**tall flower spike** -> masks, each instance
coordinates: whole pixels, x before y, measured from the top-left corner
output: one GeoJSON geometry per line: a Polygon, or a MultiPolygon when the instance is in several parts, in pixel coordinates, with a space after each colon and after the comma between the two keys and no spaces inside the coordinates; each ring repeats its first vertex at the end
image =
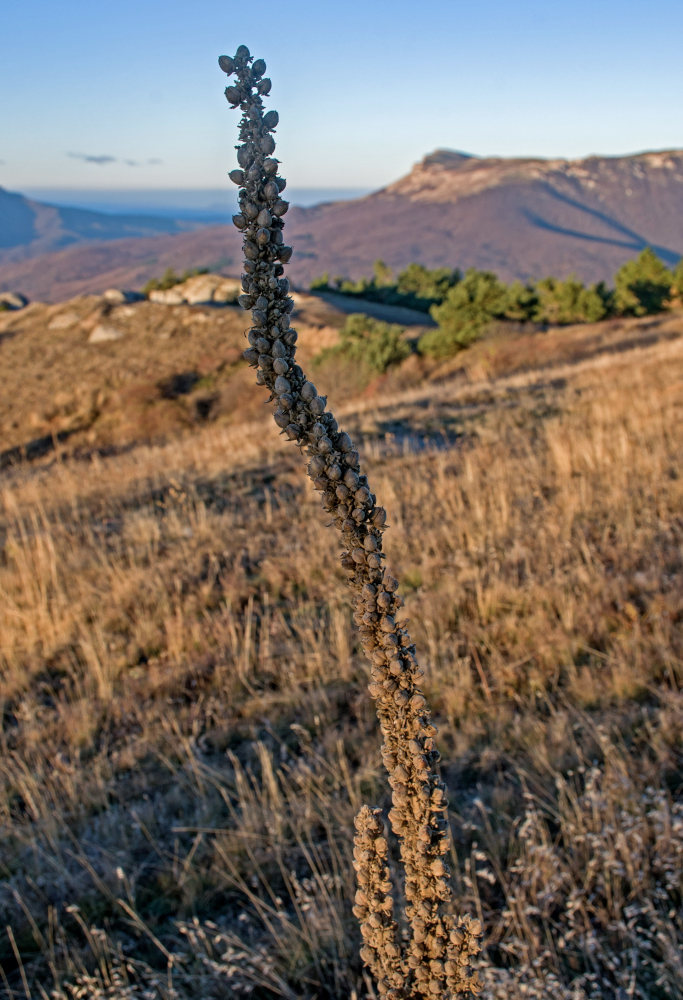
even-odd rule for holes
{"type": "Polygon", "coordinates": [[[263,59],[254,61],[246,46],[239,46],[234,57],[220,56],[219,67],[237,82],[225,89],[227,101],[242,111],[237,152],[238,167],[229,176],[239,187],[239,209],[232,221],[243,234],[244,271],[240,304],[252,314],[245,359],[256,369],[256,381],[269,389],[276,425],[308,454],[308,473],[341,534],[344,546],[340,559],[356,598],[354,618],[371,665],[370,692],[375,701],[383,739],[382,754],[392,791],[391,826],[399,841],[404,880],[408,942],[401,950],[399,932],[393,918],[384,836],[378,812],[364,807],[357,818],[354,859],[359,884],[355,910],[366,942],[360,955],[376,977],[381,996],[396,1000],[440,1000],[478,991],[478,982],[468,965],[478,950],[479,922],[464,918],[455,919],[448,911],[451,898],[449,871],[444,857],[448,851],[445,789],[437,770],[439,758],[434,739],[436,731],[418,682],[421,675],[409,633],[396,619],[402,600],[397,596],[398,583],[383,567],[382,539],[386,517],[361,470],[357,451],[295,359],[296,333],[289,322],[293,304],[283,266],[293,253],[282,237],[288,203],[280,197],[286,185],[279,173],[272,133],[280,120],[274,110],[264,113],[262,99],[271,88],[263,59]]]}

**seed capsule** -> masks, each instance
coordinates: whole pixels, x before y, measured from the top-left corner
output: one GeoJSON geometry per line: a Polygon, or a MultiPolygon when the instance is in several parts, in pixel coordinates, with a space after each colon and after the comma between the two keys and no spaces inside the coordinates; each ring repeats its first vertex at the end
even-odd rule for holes
{"type": "Polygon", "coordinates": [[[260,354],[258,360],[260,367],[265,371],[272,371],[273,367],[273,362],[269,354],[260,354]]]}
{"type": "Polygon", "coordinates": [[[248,60],[250,57],[250,52],[247,46],[241,45],[237,48],[235,56],[235,60],[241,59],[244,60],[248,60]]]}
{"type": "Polygon", "coordinates": [[[284,215],[287,211],[289,207],[289,203],[282,199],[278,199],[275,203],[273,207],[273,213],[276,217],[280,217],[284,215]]]}
{"type": "Polygon", "coordinates": [[[286,375],[289,369],[289,363],[285,359],[281,358],[276,358],[274,362],[272,362],[273,368],[277,375],[286,375]]]}
{"type": "Polygon", "coordinates": [[[359,478],[356,472],[348,468],[344,475],[344,481],[349,488],[350,489],[356,491],[358,488],[359,482],[359,478]]]}
{"type": "Polygon", "coordinates": [[[263,192],[264,198],[270,202],[276,202],[280,191],[274,181],[270,180],[264,185],[263,192]]]}
{"type": "Polygon", "coordinates": [[[308,465],[308,471],[310,476],[315,477],[320,476],[325,471],[326,465],[324,459],[320,456],[313,456],[308,465]]]}
{"type": "Polygon", "coordinates": [[[276,340],[273,345],[271,352],[274,358],[283,358],[289,356],[289,351],[287,347],[282,340],[276,340]]]}
{"type": "Polygon", "coordinates": [[[343,432],[339,435],[338,442],[338,447],[342,453],[346,453],[352,449],[352,441],[350,437],[347,432],[343,432]]]}
{"type": "Polygon", "coordinates": [[[219,67],[225,74],[231,75],[234,71],[234,60],[229,56],[225,55],[221,55],[218,60],[219,67]]]}
{"type": "Polygon", "coordinates": [[[237,168],[229,172],[228,176],[230,180],[237,185],[241,185],[244,183],[244,179],[245,175],[243,170],[237,168]]]}
{"type": "Polygon", "coordinates": [[[264,78],[258,82],[257,87],[258,93],[263,96],[267,96],[270,92],[272,84],[270,78],[264,78]]]}
{"type": "Polygon", "coordinates": [[[369,489],[365,486],[361,486],[356,490],[354,495],[355,499],[359,505],[364,505],[370,502],[371,496],[369,489]]]}
{"type": "Polygon", "coordinates": [[[279,116],[276,110],[272,109],[263,116],[263,127],[269,131],[273,130],[277,125],[279,121],[279,116]]]}
{"type": "MultiPolygon", "coordinates": [[[[264,171],[267,175],[271,175],[276,174],[278,166],[278,161],[273,158],[266,158],[263,163],[263,167],[264,171]]],[[[278,187],[278,190],[282,190],[277,183],[277,179],[275,182],[278,187]]]]}
{"type": "Polygon", "coordinates": [[[371,552],[376,551],[377,547],[377,540],[373,534],[367,534],[363,540],[363,545],[366,551],[371,552]]]}
{"type": "Polygon", "coordinates": [[[318,396],[311,401],[310,406],[310,410],[312,414],[316,416],[320,416],[324,413],[326,402],[326,397],[320,397],[318,396]]]}
{"type": "Polygon", "coordinates": [[[338,465],[334,464],[328,470],[327,474],[329,479],[333,482],[337,482],[341,477],[341,470],[338,465]]]}
{"type": "Polygon", "coordinates": [[[260,79],[266,71],[266,62],[262,59],[256,59],[252,65],[252,74],[255,79],[260,79]]]}
{"type": "Polygon", "coordinates": [[[291,258],[293,251],[291,246],[281,246],[278,251],[278,259],[284,263],[288,263],[291,258]]]}
{"type": "Polygon", "coordinates": [[[254,300],[252,296],[248,294],[243,294],[238,297],[238,301],[241,306],[245,309],[250,309],[254,304],[254,300]]]}
{"type": "Polygon", "coordinates": [[[234,107],[240,104],[242,99],[242,93],[240,88],[236,86],[228,86],[224,91],[226,98],[230,104],[234,107]]]}
{"type": "Polygon", "coordinates": [[[259,143],[260,151],[265,155],[269,155],[273,153],[275,149],[275,141],[271,135],[267,135],[262,138],[259,143]]]}
{"type": "Polygon", "coordinates": [[[263,228],[258,230],[256,237],[257,243],[262,246],[265,246],[270,240],[270,230],[263,228]]]}
{"type": "Polygon", "coordinates": [[[279,409],[274,412],[274,419],[277,425],[281,428],[287,427],[290,423],[290,419],[289,415],[284,409],[279,409]]]}
{"type": "Polygon", "coordinates": [[[247,221],[243,214],[236,214],[232,216],[232,221],[236,228],[241,231],[245,230],[247,226],[247,221]]]}
{"type": "Polygon", "coordinates": [[[288,379],[281,375],[276,378],[273,388],[276,394],[280,395],[284,393],[289,393],[291,389],[290,383],[288,379]]]}
{"type": "Polygon", "coordinates": [[[383,527],[386,523],[386,510],[382,507],[377,507],[373,512],[371,518],[374,525],[379,528],[383,527]]]}
{"type": "Polygon", "coordinates": [[[301,429],[298,424],[290,423],[285,429],[285,433],[287,437],[291,440],[297,439],[300,433],[301,429]]]}
{"type": "Polygon", "coordinates": [[[264,208],[259,212],[256,220],[258,225],[265,228],[270,226],[272,222],[272,218],[271,214],[268,210],[264,208]]]}
{"type": "Polygon", "coordinates": [[[361,564],[365,562],[366,553],[362,548],[358,547],[352,550],[351,555],[354,563],[361,564]]]}
{"type": "Polygon", "coordinates": [[[243,352],[243,356],[250,366],[255,367],[258,363],[259,355],[257,350],[253,348],[248,348],[243,352]]]}
{"type": "Polygon", "coordinates": [[[300,393],[301,397],[304,401],[309,402],[316,397],[317,393],[316,389],[313,383],[306,381],[302,387],[300,393]]]}
{"type": "Polygon", "coordinates": [[[242,209],[242,212],[245,218],[252,220],[256,219],[259,213],[259,209],[257,205],[250,201],[246,201],[242,209]]]}
{"type": "Polygon", "coordinates": [[[286,187],[286,179],[282,177],[276,177],[275,180],[280,192],[284,191],[286,187]]]}

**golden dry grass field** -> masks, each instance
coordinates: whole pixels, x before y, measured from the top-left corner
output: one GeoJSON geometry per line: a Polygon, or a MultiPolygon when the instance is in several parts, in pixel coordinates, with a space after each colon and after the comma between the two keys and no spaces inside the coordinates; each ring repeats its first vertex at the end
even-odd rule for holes
{"type": "MultiPolygon", "coordinates": [[[[0,412],[4,460],[0,514],[0,996],[20,1000],[217,1000],[239,996],[336,999],[374,995],[358,958],[359,934],[353,915],[352,818],[362,803],[388,805],[378,732],[337,549],[298,452],[280,438],[238,356],[246,323],[237,311],[142,304],[105,311],[124,336],[90,345],[87,332],[103,319],[99,300],[82,300],[0,316],[0,348],[6,385],[0,412]]],[[[449,794],[457,909],[480,917],[485,933],[481,973],[486,997],[555,1000],[679,1000],[683,995],[683,433],[683,314],[539,332],[501,330],[439,369],[410,358],[398,372],[373,382],[323,368],[316,374],[336,414],[358,443],[375,492],[388,511],[387,562],[398,576],[435,720],[449,794]]],[[[318,345],[333,342],[339,317],[302,300],[298,320],[305,368],[318,345]]]]}

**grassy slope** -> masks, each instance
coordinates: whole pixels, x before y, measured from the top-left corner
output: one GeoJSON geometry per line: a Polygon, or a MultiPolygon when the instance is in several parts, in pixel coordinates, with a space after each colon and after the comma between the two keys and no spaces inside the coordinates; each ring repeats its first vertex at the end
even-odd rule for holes
{"type": "MultiPolygon", "coordinates": [[[[99,417],[67,441],[82,456],[17,465],[4,471],[0,566],[2,753],[0,764],[0,926],[0,986],[8,996],[212,998],[236,995],[339,997],[367,992],[357,957],[350,858],[352,817],[362,801],[387,804],[376,727],[333,536],[296,455],[266,422],[237,422],[228,401],[245,376],[237,368],[210,420],[131,424],[127,405],[105,407],[109,437],[97,438],[99,417]],[[108,455],[91,449],[106,442],[119,446],[108,455]]],[[[436,718],[451,802],[458,907],[481,915],[486,931],[489,995],[555,998],[681,998],[683,826],[681,657],[683,325],[680,316],[491,340],[441,370],[406,369],[345,406],[344,422],[360,441],[375,490],[389,511],[388,562],[398,574],[436,718]]],[[[215,371],[220,353],[241,339],[222,313],[166,307],[127,355],[118,355],[117,378],[143,381],[186,370],[215,371]],[[157,334],[164,317],[182,331],[182,317],[204,313],[206,334],[170,335],[159,358],[157,334]]],[[[31,389],[31,406],[14,405],[20,440],[39,394],[31,389]]],[[[187,404],[155,395],[147,410],[187,404]]],[[[36,333],[30,357],[42,358],[36,333]]]]}

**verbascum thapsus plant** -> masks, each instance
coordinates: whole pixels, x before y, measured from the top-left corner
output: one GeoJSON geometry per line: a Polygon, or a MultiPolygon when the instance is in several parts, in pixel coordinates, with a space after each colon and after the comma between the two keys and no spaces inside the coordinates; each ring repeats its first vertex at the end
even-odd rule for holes
{"type": "Polygon", "coordinates": [[[233,57],[220,56],[220,69],[237,80],[224,91],[230,105],[242,110],[237,157],[239,165],[229,176],[239,187],[239,212],[232,221],[243,234],[244,270],[240,303],[253,317],[245,358],[256,370],[256,381],[269,389],[276,425],[308,454],[308,473],[344,539],[341,560],[355,595],[354,619],[371,666],[370,692],[375,701],[383,738],[382,754],[392,791],[391,826],[398,839],[404,875],[405,915],[397,921],[388,862],[388,848],[380,811],[363,806],[356,819],[354,858],[358,886],[354,909],[364,941],[360,956],[374,975],[380,996],[397,1000],[408,998],[446,998],[478,991],[478,981],[469,964],[479,950],[480,922],[451,914],[446,793],[437,770],[436,730],[418,681],[422,675],[408,631],[396,618],[401,603],[397,582],[383,567],[382,538],[387,515],[370,488],[350,436],[339,427],[325,400],[295,361],[296,332],[290,322],[293,304],[283,266],[293,254],[283,237],[283,219],[289,204],[281,197],[286,182],[279,176],[273,134],[279,120],[276,110],[264,111],[262,98],[271,92],[264,60],[254,59],[242,44],[233,57]]]}

